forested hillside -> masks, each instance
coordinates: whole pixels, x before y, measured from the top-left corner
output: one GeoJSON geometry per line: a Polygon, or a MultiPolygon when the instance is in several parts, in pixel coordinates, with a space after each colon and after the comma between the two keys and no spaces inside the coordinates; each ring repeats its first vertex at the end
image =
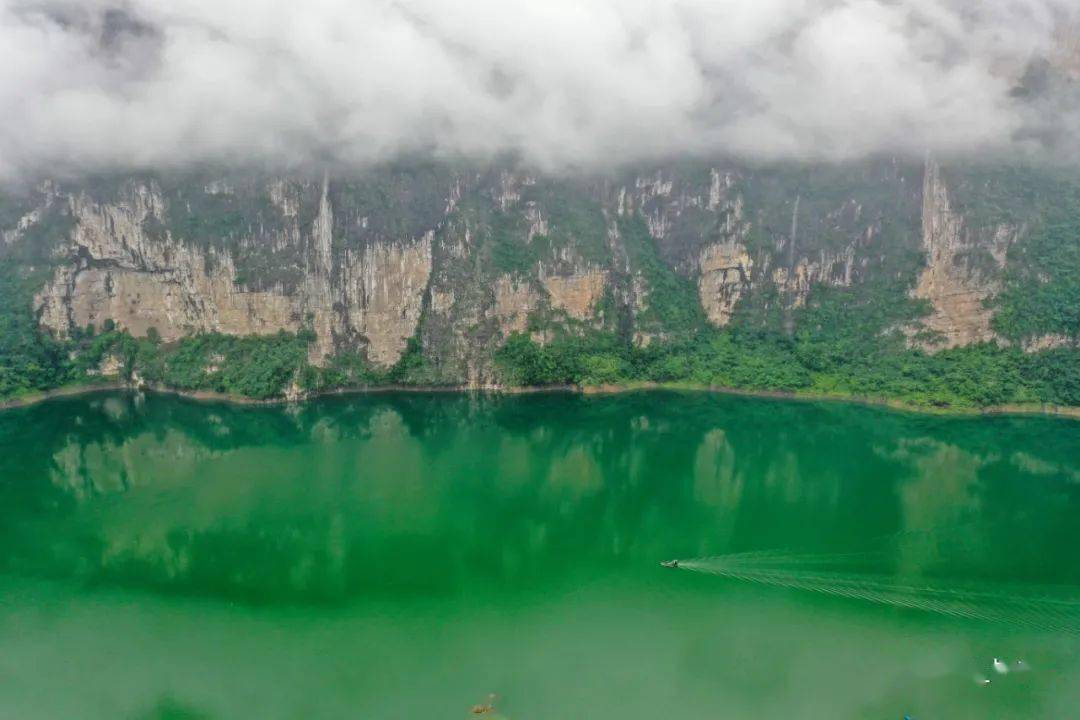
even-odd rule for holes
{"type": "Polygon", "coordinates": [[[392,384],[472,387],[619,384],[641,381],[890,398],[924,406],[965,407],[1023,403],[1080,404],[1080,171],[1019,165],[911,163],[883,158],[854,164],[749,166],[732,163],[686,163],[603,176],[552,178],[518,168],[399,164],[354,177],[262,177],[216,173],[94,178],[8,191],[0,201],[3,243],[0,271],[0,395],[7,397],[106,379],[188,390],[211,390],[256,398],[293,397],[333,388],[392,384]]]}

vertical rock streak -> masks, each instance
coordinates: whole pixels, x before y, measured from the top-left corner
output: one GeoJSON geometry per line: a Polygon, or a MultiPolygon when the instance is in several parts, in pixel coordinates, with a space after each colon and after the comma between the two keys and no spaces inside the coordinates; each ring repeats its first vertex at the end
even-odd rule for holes
{"type": "Polygon", "coordinates": [[[1015,236],[1016,230],[1006,225],[999,225],[984,232],[989,237],[982,237],[966,226],[965,218],[952,208],[948,190],[941,176],[941,168],[931,157],[926,163],[923,188],[922,238],[927,260],[913,291],[914,298],[926,300],[931,304],[931,314],[923,320],[923,325],[933,333],[934,337],[919,342],[928,349],[948,348],[995,339],[991,324],[993,312],[985,302],[1000,290],[1000,272],[989,273],[973,267],[964,260],[966,251],[981,247],[989,250],[999,270],[1003,267],[1007,250],[1015,236]]]}

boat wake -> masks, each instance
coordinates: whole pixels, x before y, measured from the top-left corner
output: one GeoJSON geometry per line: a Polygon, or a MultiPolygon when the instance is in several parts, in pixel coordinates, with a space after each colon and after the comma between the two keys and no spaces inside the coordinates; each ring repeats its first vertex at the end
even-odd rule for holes
{"type": "Polygon", "coordinates": [[[1080,588],[1069,586],[1036,587],[1028,585],[979,582],[948,582],[938,579],[913,578],[871,570],[882,567],[888,555],[882,551],[830,554],[812,554],[781,551],[759,551],[679,560],[668,567],[714,575],[733,580],[796,590],[979,621],[1007,623],[1035,630],[1080,635],[1080,588]]]}

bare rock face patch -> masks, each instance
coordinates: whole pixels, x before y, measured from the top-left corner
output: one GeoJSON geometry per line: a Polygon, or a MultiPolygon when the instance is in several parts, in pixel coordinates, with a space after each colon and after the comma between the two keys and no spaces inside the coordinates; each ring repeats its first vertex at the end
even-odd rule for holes
{"type": "Polygon", "coordinates": [[[350,339],[366,348],[369,361],[382,366],[394,365],[417,328],[431,270],[431,233],[401,242],[375,242],[360,250],[334,251],[332,234],[333,212],[324,186],[318,213],[309,229],[298,227],[294,204],[278,182],[271,186],[271,195],[292,221],[266,242],[275,247],[297,246],[297,256],[304,258],[299,286],[291,292],[282,287],[253,291],[237,280],[238,273],[232,253],[212,247],[202,247],[167,233],[152,238],[146,229],[152,221],[163,223],[166,201],[152,185],[140,185],[115,202],[99,203],[80,195],[69,200],[76,224],[67,247],[60,250],[72,260],[59,264],[51,281],[38,293],[35,303],[43,326],[62,336],[75,326],[101,325],[106,319],[140,337],[153,327],[167,343],[197,332],[216,332],[232,335],[259,335],[311,326],[317,335],[312,359],[319,362],[332,355],[339,340],[350,339]]]}
{"type": "Polygon", "coordinates": [[[539,296],[527,280],[516,279],[509,275],[503,275],[498,278],[493,287],[494,303],[490,313],[498,320],[500,332],[505,336],[518,332],[524,332],[527,328],[529,314],[539,306],[539,296]]]}
{"type": "Polygon", "coordinates": [[[607,281],[607,274],[599,270],[588,270],[568,276],[549,276],[542,279],[543,285],[549,296],[552,307],[566,312],[572,319],[584,321],[592,317],[596,306],[604,294],[607,281]]]}
{"type": "Polygon", "coordinates": [[[927,163],[924,183],[922,229],[926,264],[912,293],[913,297],[929,301],[933,309],[922,324],[934,334],[935,339],[919,342],[928,349],[944,349],[995,339],[991,326],[993,311],[986,304],[1001,288],[1000,269],[1004,267],[1007,249],[1016,238],[1016,229],[1002,224],[991,230],[989,238],[981,238],[967,226],[965,218],[951,208],[949,192],[942,178],[939,165],[932,160],[927,163]],[[964,261],[973,249],[987,249],[996,265],[992,273],[964,261]]]}
{"type": "Polygon", "coordinates": [[[700,261],[699,298],[709,320],[714,326],[723,327],[730,322],[736,305],[743,294],[749,289],[754,261],[744,245],[734,242],[709,245],[701,254],[700,261]]]}

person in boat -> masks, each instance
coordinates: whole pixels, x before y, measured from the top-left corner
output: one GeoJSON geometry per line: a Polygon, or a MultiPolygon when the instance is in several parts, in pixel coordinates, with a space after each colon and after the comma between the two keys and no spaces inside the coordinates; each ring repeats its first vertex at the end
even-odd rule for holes
{"type": "Polygon", "coordinates": [[[675,559],[667,561],[662,561],[661,564],[663,567],[670,568],[679,568],[679,560],[675,559]]]}

